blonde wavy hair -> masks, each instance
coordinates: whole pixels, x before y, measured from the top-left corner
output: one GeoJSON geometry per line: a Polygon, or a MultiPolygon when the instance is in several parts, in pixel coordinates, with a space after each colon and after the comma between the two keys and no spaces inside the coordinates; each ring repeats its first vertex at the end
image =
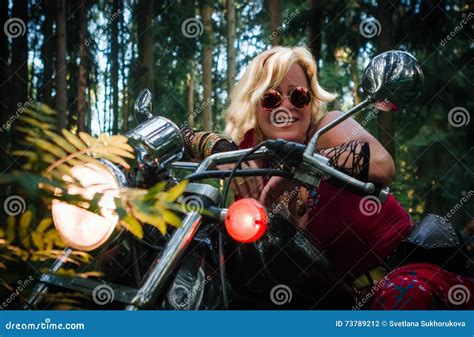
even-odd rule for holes
{"type": "Polygon", "coordinates": [[[310,127],[317,123],[323,115],[321,108],[321,102],[328,102],[333,100],[337,96],[321,88],[317,79],[317,66],[314,58],[308,49],[301,47],[295,47],[291,48],[287,47],[277,46],[260,54],[254,58],[233,90],[230,96],[230,103],[224,114],[225,116],[226,126],[224,133],[226,137],[239,144],[248,130],[258,127],[256,124],[256,118],[257,108],[265,92],[270,89],[275,89],[281,82],[288,72],[289,68],[295,63],[299,64],[303,69],[307,76],[312,97],[313,98],[310,105],[311,113],[311,123],[310,127]]]}

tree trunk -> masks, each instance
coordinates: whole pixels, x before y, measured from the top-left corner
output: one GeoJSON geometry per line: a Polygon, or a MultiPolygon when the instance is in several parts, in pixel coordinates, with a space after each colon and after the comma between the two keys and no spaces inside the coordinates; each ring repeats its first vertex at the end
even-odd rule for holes
{"type": "Polygon", "coordinates": [[[51,107],[53,106],[52,90],[54,82],[53,74],[55,37],[53,34],[53,25],[55,14],[55,4],[50,0],[43,0],[43,6],[45,19],[43,25],[42,30],[44,42],[41,48],[41,56],[44,67],[42,74],[42,86],[40,90],[40,97],[41,101],[51,107]]]}
{"type": "MultiPolygon", "coordinates": [[[[121,62],[120,71],[121,69],[121,75],[123,95],[122,100],[122,121],[121,132],[125,132],[128,131],[128,109],[129,107],[128,102],[129,94],[129,90],[127,86],[127,82],[128,80],[126,76],[125,55],[127,48],[130,48],[130,46],[125,40],[125,24],[123,19],[121,16],[120,23],[120,30],[121,42],[120,46],[121,62]]],[[[130,66],[128,70],[130,74],[130,66]]]]}
{"type": "Polygon", "coordinates": [[[88,17],[88,0],[83,0],[79,12],[79,51],[80,63],[78,72],[77,89],[77,126],[79,131],[86,131],[86,116],[88,112],[88,106],[86,92],[87,88],[88,66],[88,62],[87,58],[88,52],[88,45],[86,41],[88,37],[87,31],[88,17]]]}
{"type": "MultiPolygon", "coordinates": [[[[9,119],[9,108],[11,105],[10,98],[12,93],[7,90],[11,87],[9,84],[9,47],[7,35],[2,33],[0,36],[0,148],[0,152],[3,157],[3,149],[7,149],[10,139],[7,130],[3,127],[5,122],[9,119]]],[[[8,1],[0,1],[0,26],[4,27],[5,23],[8,19],[8,1]]],[[[3,173],[7,167],[7,162],[4,160],[0,160],[0,169],[3,173]]]]}
{"type": "Polygon", "coordinates": [[[66,59],[66,4],[65,0],[56,0],[57,18],[56,26],[57,34],[57,44],[56,67],[56,100],[57,122],[58,131],[66,127],[67,121],[67,81],[66,74],[67,76],[66,59]]]}
{"type": "Polygon", "coordinates": [[[28,58],[28,49],[27,42],[28,32],[27,30],[28,14],[27,0],[13,1],[13,7],[12,18],[20,19],[25,25],[19,29],[22,33],[24,33],[12,38],[12,54],[11,65],[12,63],[11,72],[12,70],[11,79],[11,87],[15,89],[12,90],[13,104],[10,113],[14,113],[18,108],[18,104],[22,105],[26,102],[28,93],[28,85],[29,81],[28,76],[28,63],[26,62],[28,58]]]}
{"type": "Polygon", "coordinates": [[[310,7],[309,28],[308,37],[309,41],[308,45],[315,59],[318,61],[322,59],[321,51],[322,47],[322,34],[323,12],[323,8],[319,4],[319,0],[309,0],[310,7]]]}
{"type": "Polygon", "coordinates": [[[202,117],[203,129],[207,131],[212,131],[212,106],[211,101],[212,97],[212,23],[211,19],[212,15],[212,8],[210,0],[204,0],[201,9],[201,14],[203,21],[204,28],[202,57],[203,79],[203,106],[202,117]]]}
{"type": "Polygon", "coordinates": [[[234,0],[227,0],[227,16],[226,14],[227,22],[227,92],[229,97],[234,87],[236,68],[236,57],[235,48],[236,34],[236,30],[235,23],[236,25],[235,9],[235,5],[234,0]]]}
{"type": "Polygon", "coordinates": [[[354,104],[359,104],[360,102],[359,89],[359,80],[357,70],[357,54],[353,53],[355,54],[351,57],[351,77],[354,84],[354,86],[352,91],[352,95],[354,100],[354,104]]]}
{"type": "MultiPolygon", "coordinates": [[[[382,29],[377,39],[377,45],[378,53],[380,53],[391,49],[392,37],[392,9],[389,0],[379,0],[377,8],[377,18],[380,22],[382,29]]],[[[379,140],[395,160],[395,145],[393,140],[394,134],[394,117],[393,112],[380,112],[378,116],[378,132],[379,140]]]]}
{"type": "MultiPolygon", "coordinates": [[[[10,93],[11,99],[8,114],[9,118],[14,116],[18,116],[21,107],[27,102],[28,88],[28,83],[30,83],[28,76],[28,42],[27,44],[28,30],[27,26],[28,20],[28,0],[13,1],[12,17],[24,24],[20,26],[19,34],[11,37],[12,41],[11,68],[10,93]]],[[[24,148],[19,142],[24,136],[22,133],[16,130],[16,126],[21,125],[21,121],[12,118],[11,133],[11,150],[18,150],[24,148]]],[[[14,168],[18,170],[25,161],[23,158],[18,158],[14,163],[14,168]]]]}
{"type": "MultiPolygon", "coordinates": [[[[118,34],[119,20],[115,19],[112,23],[111,32],[111,86],[113,94],[112,99],[113,122],[112,133],[117,135],[118,131],[119,111],[119,98],[118,94],[119,86],[118,79],[119,81],[119,71],[118,38],[119,38],[118,34]]],[[[118,0],[113,0],[113,13],[118,13],[120,4],[118,0]]]]}
{"type": "Polygon", "coordinates": [[[188,121],[187,119],[189,129],[194,127],[194,88],[195,72],[194,67],[195,69],[195,61],[191,59],[191,72],[189,76],[188,85],[187,105],[188,109],[188,121]]]}
{"type": "Polygon", "coordinates": [[[153,87],[154,75],[154,38],[152,20],[154,10],[153,8],[153,0],[139,0],[137,4],[137,23],[138,45],[139,61],[143,68],[139,77],[139,90],[146,88],[150,89],[151,92],[154,93],[153,87]]]}
{"type": "Polygon", "coordinates": [[[272,46],[280,45],[281,41],[280,31],[281,27],[281,0],[272,0],[274,1],[267,0],[266,2],[267,10],[270,16],[270,41],[272,46]]]}

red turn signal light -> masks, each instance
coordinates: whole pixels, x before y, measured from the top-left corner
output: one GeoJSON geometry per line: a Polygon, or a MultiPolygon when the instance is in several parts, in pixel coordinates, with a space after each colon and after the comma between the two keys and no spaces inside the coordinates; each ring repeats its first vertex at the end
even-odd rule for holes
{"type": "Polygon", "coordinates": [[[262,204],[255,199],[245,198],[246,199],[241,199],[235,202],[229,207],[225,220],[225,226],[230,236],[236,241],[244,243],[249,243],[257,241],[266,232],[268,220],[266,212],[262,204]]]}

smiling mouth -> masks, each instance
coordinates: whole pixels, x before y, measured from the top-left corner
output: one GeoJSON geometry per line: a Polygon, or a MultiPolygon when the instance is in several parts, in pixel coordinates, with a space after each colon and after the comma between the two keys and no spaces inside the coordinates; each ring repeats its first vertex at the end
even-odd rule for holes
{"type": "Polygon", "coordinates": [[[295,123],[300,120],[299,119],[293,118],[281,118],[283,119],[279,119],[275,120],[275,124],[279,126],[287,126],[295,123]]]}
{"type": "Polygon", "coordinates": [[[291,111],[286,108],[280,107],[280,108],[273,110],[271,114],[270,115],[270,122],[274,125],[278,127],[285,127],[290,126],[295,123],[299,121],[299,118],[294,117],[291,111]]]}

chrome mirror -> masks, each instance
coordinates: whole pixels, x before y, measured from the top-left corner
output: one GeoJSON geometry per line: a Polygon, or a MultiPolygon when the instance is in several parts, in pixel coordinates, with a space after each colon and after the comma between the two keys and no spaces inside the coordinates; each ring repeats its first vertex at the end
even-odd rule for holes
{"type": "Polygon", "coordinates": [[[420,96],[424,80],[424,76],[420,65],[414,56],[404,51],[387,51],[373,58],[369,63],[364,72],[362,80],[362,88],[364,93],[370,102],[377,108],[384,111],[391,110],[396,110],[413,102],[420,96]]]}
{"type": "Polygon", "coordinates": [[[152,92],[148,89],[143,89],[138,95],[134,105],[134,111],[136,120],[138,124],[140,124],[149,119],[153,118],[152,109],[152,92]]]}
{"type": "Polygon", "coordinates": [[[374,106],[378,109],[384,111],[396,110],[413,102],[420,96],[424,80],[424,76],[420,65],[414,56],[404,51],[387,51],[373,58],[369,63],[364,72],[362,80],[362,89],[367,98],[347,112],[318,130],[309,141],[304,154],[311,157],[315,152],[317,142],[320,136],[342,122],[346,119],[370,105],[374,106]]]}

